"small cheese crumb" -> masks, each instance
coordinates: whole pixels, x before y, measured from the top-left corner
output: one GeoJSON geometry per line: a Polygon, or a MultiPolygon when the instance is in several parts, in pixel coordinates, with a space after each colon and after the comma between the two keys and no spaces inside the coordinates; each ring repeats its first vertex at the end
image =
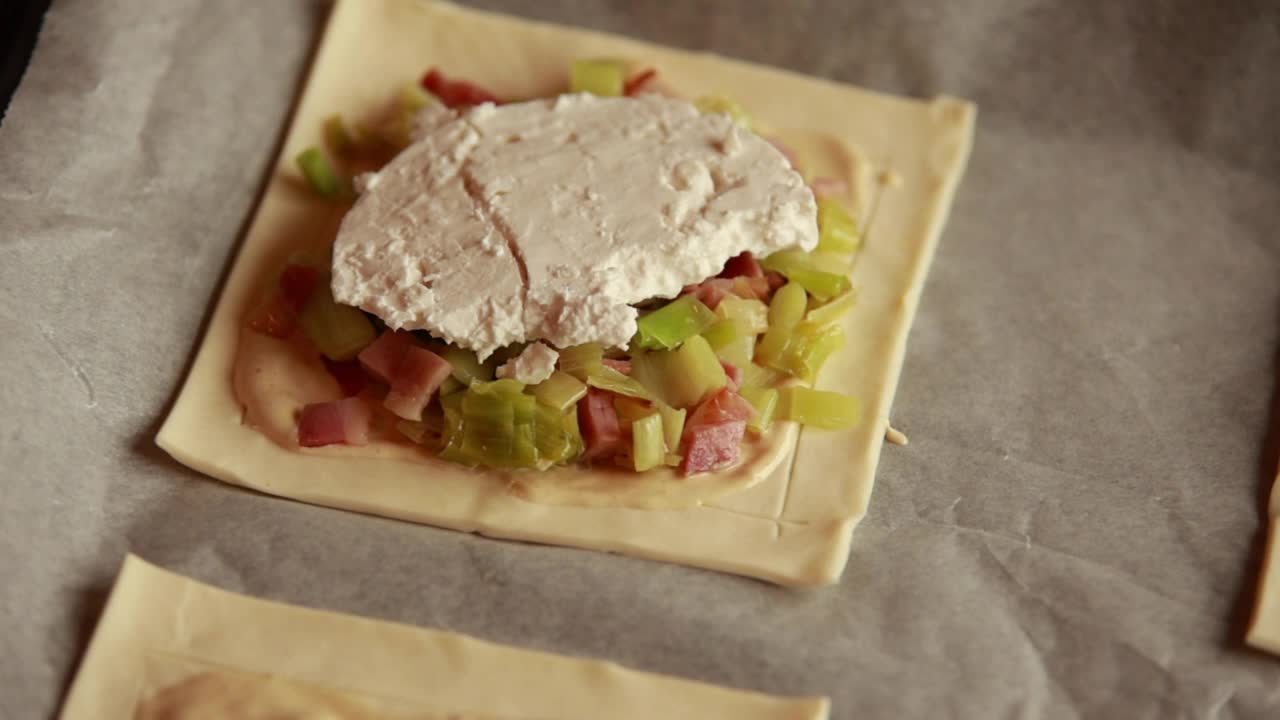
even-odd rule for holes
{"type": "Polygon", "coordinates": [[[512,379],[524,384],[530,385],[545,381],[555,370],[558,353],[543,343],[535,342],[524,349],[521,354],[497,368],[496,373],[497,378],[512,379]]]}

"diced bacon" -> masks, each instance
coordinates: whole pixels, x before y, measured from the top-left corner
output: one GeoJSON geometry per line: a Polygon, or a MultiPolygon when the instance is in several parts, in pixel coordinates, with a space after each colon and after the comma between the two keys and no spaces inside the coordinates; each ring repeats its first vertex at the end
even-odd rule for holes
{"type": "Polygon", "coordinates": [[[421,421],[423,411],[433,395],[452,371],[450,363],[434,353],[417,345],[410,345],[405,350],[390,379],[390,389],[384,401],[384,406],[398,417],[413,421],[421,421]]]}
{"type": "Polygon", "coordinates": [[[801,169],[798,157],[794,150],[777,138],[764,138],[785,156],[794,170],[800,173],[801,169]]]}
{"type": "Polygon", "coordinates": [[[630,360],[622,359],[603,358],[602,362],[605,366],[609,367],[623,374],[630,375],[632,366],[630,360]]]}
{"type": "Polygon", "coordinates": [[[278,283],[280,293],[295,312],[300,312],[319,282],[319,272],[314,268],[302,265],[288,264],[281,273],[278,283]]]}
{"type": "Polygon", "coordinates": [[[577,406],[578,420],[585,447],[583,457],[587,460],[600,459],[612,455],[622,449],[623,437],[616,410],[611,393],[592,387],[577,406]]]}
{"type": "Polygon", "coordinates": [[[815,196],[820,199],[825,197],[840,196],[846,195],[849,189],[848,184],[845,180],[839,178],[825,177],[817,177],[811,183],[811,188],[815,196]]]}
{"type": "Polygon", "coordinates": [[[389,384],[407,350],[418,345],[416,338],[408,331],[397,330],[385,332],[357,355],[359,363],[369,375],[383,383],[389,384]]]}
{"type": "Polygon", "coordinates": [[[788,283],[787,278],[780,273],[773,271],[768,271],[765,275],[767,282],[769,291],[775,291],[788,283]]]}
{"type": "Polygon", "coordinates": [[[746,420],[735,420],[709,425],[703,425],[686,432],[686,439],[681,467],[682,474],[689,475],[718,469],[736,462],[741,452],[741,445],[745,432],[746,420]]]}
{"type": "Polygon", "coordinates": [[[750,278],[764,278],[764,271],[759,263],[750,252],[745,252],[729,259],[718,277],[723,278],[745,277],[750,278]]]}
{"type": "Polygon", "coordinates": [[[646,91],[648,86],[656,77],[657,73],[656,69],[650,68],[638,73],[627,79],[624,86],[624,94],[627,96],[634,96],[646,91]]]}
{"type": "Polygon", "coordinates": [[[725,387],[704,400],[695,408],[686,421],[684,433],[686,440],[692,432],[705,425],[718,425],[726,422],[751,420],[755,414],[755,409],[749,402],[735,391],[725,387]]]}
{"type": "Polygon", "coordinates": [[[701,302],[709,308],[714,310],[727,294],[731,294],[733,287],[733,280],[725,278],[713,278],[696,285],[686,286],[681,294],[688,295],[693,295],[701,302]]]}
{"type": "Polygon", "coordinates": [[[293,332],[296,326],[296,313],[282,295],[278,293],[273,293],[271,298],[253,310],[248,317],[247,324],[254,331],[273,337],[281,339],[289,337],[293,332]]]}
{"type": "Polygon", "coordinates": [[[333,444],[363,445],[367,443],[373,410],[363,398],[350,397],[340,400],[306,405],[302,410],[298,424],[298,443],[304,447],[315,447],[333,444]]]}
{"type": "Polygon", "coordinates": [[[720,362],[728,378],[729,384],[728,389],[736,392],[738,388],[742,385],[744,374],[743,370],[731,363],[721,360],[720,362]]]}
{"type": "Polygon", "coordinates": [[[345,397],[349,397],[359,394],[368,384],[368,377],[359,362],[353,360],[341,361],[335,361],[326,357],[322,357],[325,367],[338,383],[345,397]]]}
{"type": "Polygon", "coordinates": [[[447,107],[453,108],[477,105],[487,102],[501,103],[496,96],[474,84],[466,81],[448,79],[433,66],[424,76],[421,81],[422,87],[433,94],[447,107]]]}

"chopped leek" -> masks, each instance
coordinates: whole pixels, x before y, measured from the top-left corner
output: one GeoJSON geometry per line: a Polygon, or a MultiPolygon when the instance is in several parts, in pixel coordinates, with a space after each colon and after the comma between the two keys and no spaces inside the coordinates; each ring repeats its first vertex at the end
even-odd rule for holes
{"type": "Polygon", "coordinates": [[[807,425],[834,430],[852,428],[860,422],[861,408],[856,398],[833,392],[816,390],[801,386],[788,386],[781,391],[780,406],[782,419],[795,421],[807,425]]]}
{"type": "Polygon", "coordinates": [[[739,392],[756,410],[755,416],[748,422],[748,428],[756,432],[763,432],[769,429],[774,418],[779,402],[780,392],[775,388],[743,387],[739,392]]]}
{"type": "Polygon", "coordinates": [[[537,452],[538,466],[543,467],[567,462],[580,453],[581,440],[578,431],[575,412],[567,415],[543,403],[537,403],[534,419],[534,444],[537,452]],[[567,417],[572,417],[573,421],[571,427],[563,421],[567,417]]]}
{"type": "Polygon", "coordinates": [[[657,406],[662,419],[665,447],[668,453],[674,453],[679,450],[687,413],[686,409],[676,409],[660,402],[657,406]]]}
{"type": "Polygon", "coordinates": [[[727,384],[727,376],[717,357],[705,339],[699,335],[693,335],[676,350],[664,350],[636,353],[632,358],[632,376],[664,403],[677,408],[690,407],[700,402],[707,393],[717,390],[727,384]]]}
{"type": "Polygon", "coordinates": [[[586,59],[573,62],[570,74],[570,92],[577,93],[586,92],[601,96],[620,96],[624,94],[626,68],[621,61],[606,59],[586,59]]]}
{"type": "Polygon", "coordinates": [[[375,328],[364,313],[353,307],[335,302],[325,286],[313,291],[299,314],[299,322],[304,332],[320,352],[332,360],[340,361],[351,359],[374,340],[377,335],[375,328]]]}
{"type": "Polygon", "coordinates": [[[776,367],[806,382],[811,382],[816,379],[818,372],[829,357],[844,345],[846,338],[844,331],[839,325],[833,325],[820,329],[802,324],[797,329],[776,367]]]}
{"type": "Polygon", "coordinates": [[[409,83],[402,87],[398,97],[401,110],[407,114],[414,114],[434,102],[435,98],[417,83],[409,83]]]}
{"type": "Polygon", "coordinates": [[[729,295],[724,297],[716,308],[715,313],[719,318],[736,321],[744,333],[760,334],[766,331],[768,327],[768,306],[760,300],[742,298],[735,295],[729,295]]]}
{"type": "Polygon", "coordinates": [[[804,318],[804,324],[816,327],[821,327],[835,322],[848,313],[856,305],[856,295],[854,291],[849,290],[823,304],[812,308],[807,312],[804,318]]]}
{"type": "Polygon", "coordinates": [[[322,150],[316,147],[311,147],[296,155],[296,162],[307,181],[316,192],[323,197],[333,199],[343,194],[346,182],[337,174],[329,160],[322,150]]]}
{"type": "Polygon", "coordinates": [[[438,390],[439,395],[443,396],[452,394],[463,389],[467,386],[452,374],[444,380],[438,390]]]}
{"type": "Polygon", "coordinates": [[[620,426],[624,428],[629,427],[635,420],[652,415],[655,411],[651,404],[642,400],[626,397],[616,397],[613,402],[620,426]]]}
{"type": "Polygon", "coordinates": [[[662,418],[660,414],[654,413],[636,420],[632,423],[633,453],[634,469],[638,472],[646,471],[662,463],[665,455],[663,428],[662,418]]]}
{"type": "Polygon", "coordinates": [[[692,295],[685,295],[642,317],[637,321],[638,331],[633,346],[642,349],[673,349],[689,338],[706,330],[717,321],[716,316],[708,307],[692,295]]]}
{"type": "Polygon", "coordinates": [[[424,423],[401,419],[396,422],[395,427],[400,433],[417,444],[422,444],[429,434],[427,427],[424,423]]]}
{"type": "Polygon", "coordinates": [[[465,385],[470,386],[477,382],[486,382],[493,379],[496,365],[491,359],[481,364],[474,352],[453,346],[448,346],[443,351],[443,358],[449,362],[452,368],[452,376],[465,385]]]}
{"type": "Polygon", "coordinates": [[[752,120],[742,107],[734,100],[724,95],[717,94],[697,98],[694,102],[695,108],[704,113],[726,113],[738,123],[748,128],[752,128],[752,120]]]}
{"type": "Polygon", "coordinates": [[[819,300],[828,300],[849,291],[852,286],[847,275],[816,270],[798,268],[782,274],[787,276],[789,280],[800,284],[810,294],[819,300]]]}
{"type": "Polygon", "coordinates": [[[754,362],[741,367],[743,374],[742,388],[771,388],[778,384],[783,378],[783,374],[771,368],[762,367],[754,362]]]}
{"type": "Polygon", "coordinates": [[[326,119],[323,128],[325,144],[332,153],[339,157],[345,157],[353,152],[357,144],[354,136],[340,115],[335,114],[326,119]]]}
{"type": "Polygon", "coordinates": [[[714,351],[718,350],[743,336],[737,323],[732,320],[721,320],[706,330],[702,334],[714,351]]]}
{"type": "Polygon", "coordinates": [[[548,379],[532,387],[532,393],[540,402],[563,413],[573,408],[580,399],[587,394],[587,386],[582,381],[562,371],[555,371],[548,379]]]}
{"type": "Polygon", "coordinates": [[[610,367],[601,365],[599,369],[588,374],[586,381],[588,385],[623,396],[648,400],[654,399],[653,394],[643,385],[635,379],[610,367]]]}
{"type": "Polygon", "coordinates": [[[848,263],[837,256],[826,254],[816,255],[797,250],[785,250],[770,255],[761,262],[762,267],[779,272],[792,281],[799,284],[812,295],[820,300],[828,300],[850,289],[850,281],[844,273],[848,268],[848,263]],[[832,268],[841,272],[830,272],[832,268]]]}
{"type": "Polygon", "coordinates": [[[852,216],[833,198],[825,198],[818,201],[818,222],[820,234],[818,247],[819,251],[839,253],[848,255],[858,251],[860,243],[858,227],[852,216]]]}
{"type": "Polygon", "coordinates": [[[794,329],[802,319],[807,305],[806,291],[798,282],[791,282],[776,291],[769,307],[769,328],[764,334],[756,350],[755,359],[763,365],[773,365],[779,361],[794,329]]]}
{"type": "Polygon", "coordinates": [[[754,351],[756,335],[742,332],[741,327],[736,320],[722,320],[702,334],[720,359],[737,367],[742,367],[751,362],[754,351]]]}
{"type": "Polygon", "coordinates": [[[587,343],[561,350],[559,356],[559,369],[564,372],[584,382],[590,374],[597,372],[602,365],[603,350],[599,343],[587,343]]]}

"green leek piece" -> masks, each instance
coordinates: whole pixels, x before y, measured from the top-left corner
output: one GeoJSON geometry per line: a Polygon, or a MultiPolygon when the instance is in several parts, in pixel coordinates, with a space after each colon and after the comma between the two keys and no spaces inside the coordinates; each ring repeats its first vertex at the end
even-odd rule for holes
{"type": "Polygon", "coordinates": [[[444,426],[439,457],[449,461],[470,465],[474,465],[462,451],[462,445],[465,434],[465,423],[462,415],[461,404],[466,392],[456,392],[450,395],[440,397],[444,421],[444,426]]]}
{"type": "Polygon", "coordinates": [[[693,335],[676,350],[664,350],[636,353],[632,358],[632,376],[664,403],[676,408],[686,408],[697,404],[709,393],[724,387],[727,382],[727,376],[717,357],[705,339],[699,335],[693,335]]]}
{"type": "Polygon", "coordinates": [[[718,357],[723,361],[740,368],[751,362],[754,353],[756,338],[754,334],[744,333],[736,320],[722,320],[707,331],[703,335],[718,357]]]}
{"type": "Polygon", "coordinates": [[[794,330],[803,317],[807,303],[806,291],[798,282],[790,282],[776,291],[770,304],[768,316],[769,326],[756,349],[755,360],[762,365],[772,366],[779,362],[794,330]]]}
{"type": "Polygon", "coordinates": [[[781,418],[820,428],[834,430],[852,428],[860,422],[861,408],[857,399],[840,393],[817,390],[801,386],[790,386],[782,389],[780,401],[781,418]]]}
{"type": "Polygon", "coordinates": [[[662,419],[665,449],[669,453],[675,453],[679,450],[687,413],[686,409],[676,409],[660,402],[657,407],[662,419]]]}
{"type": "Polygon", "coordinates": [[[799,270],[821,271],[839,274],[847,273],[851,268],[851,262],[848,256],[835,253],[817,251],[807,252],[794,248],[776,252],[768,256],[761,261],[761,267],[767,270],[773,270],[786,275],[791,272],[799,270]]]}
{"type": "Polygon", "coordinates": [[[340,115],[335,114],[327,118],[323,126],[323,132],[325,140],[325,144],[331,153],[341,158],[348,156],[355,150],[357,143],[355,137],[340,115]]]}
{"type": "Polygon", "coordinates": [[[559,369],[564,372],[584,382],[590,374],[597,372],[602,365],[603,350],[600,344],[592,342],[560,350],[559,361],[559,369]]]}
{"type": "Polygon", "coordinates": [[[683,457],[682,455],[674,453],[667,453],[664,457],[664,465],[671,467],[677,467],[682,463],[683,457]]]}
{"type": "Polygon", "coordinates": [[[299,314],[299,323],[304,332],[321,353],[332,360],[339,361],[351,359],[376,339],[377,331],[364,313],[354,307],[336,303],[328,289],[326,281],[312,293],[299,314]]]}
{"type": "Polygon", "coordinates": [[[828,300],[851,290],[851,284],[847,275],[816,270],[802,269],[796,269],[784,274],[790,280],[799,284],[814,297],[820,300],[828,300]]]}
{"type": "Polygon", "coordinates": [[[313,189],[321,196],[330,199],[335,199],[343,195],[347,185],[346,180],[338,175],[327,157],[322,150],[316,147],[311,147],[296,155],[296,161],[305,178],[313,189]]]}
{"type": "Polygon", "coordinates": [[[587,386],[580,380],[562,371],[557,370],[547,379],[532,387],[531,391],[538,401],[562,413],[570,410],[587,394],[587,386]]]}
{"type": "Polygon", "coordinates": [[[521,395],[525,389],[525,385],[516,380],[508,378],[495,380],[476,384],[471,387],[475,392],[512,396],[521,395]]]}
{"type": "Polygon", "coordinates": [[[720,320],[701,334],[707,340],[712,349],[718,350],[743,336],[737,323],[732,320],[720,320]]]}
{"type": "Polygon", "coordinates": [[[398,99],[401,111],[410,114],[416,113],[434,102],[435,98],[417,83],[408,83],[401,88],[398,99]]]}
{"type": "Polygon", "coordinates": [[[553,464],[562,464],[571,460],[580,453],[581,440],[577,429],[576,412],[563,413],[548,405],[537,402],[534,418],[534,443],[538,459],[537,466],[543,469],[553,464]],[[571,415],[573,420],[571,427],[563,421],[571,415]]]}
{"type": "Polygon", "coordinates": [[[818,201],[818,223],[820,232],[818,250],[848,255],[855,253],[859,249],[860,243],[859,232],[856,221],[839,202],[831,198],[824,198],[818,201]]]}
{"type": "Polygon", "coordinates": [[[450,395],[468,387],[452,374],[443,381],[438,390],[440,396],[450,395]]]}
{"type": "Polygon", "coordinates": [[[655,412],[653,404],[647,401],[630,397],[620,396],[612,399],[620,425],[628,425],[635,420],[649,415],[655,412]]]}
{"type": "Polygon", "coordinates": [[[806,382],[812,383],[823,365],[830,356],[844,345],[846,338],[844,331],[839,325],[833,325],[820,329],[801,324],[793,335],[779,362],[775,367],[806,382]]]}
{"type": "Polygon", "coordinates": [[[813,254],[794,249],[777,252],[764,259],[761,264],[765,269],[777,271],[792,281],[799,284],[812,295],[820,300],[828,300],[850,289],[850,281],[844,273],[848,267],[848,263],[839,257],[829,253],[813,254]],[[842,272],[830,272],[833,267],[842,272]]]}
{"type": "Polygon", "coordinates": [[[496,365],[491,359],[481,364],[474,352],[453,346],[447,346],[443,352],[443,358],[452,366],[452,376],[465,385],[470,386],[477,382],[486,382],[493,379],[496,365]]]}
{"type": "Polygon", "coordinates": [[[575,93],[587,92],[600,96],[616,97],[624,94],[626,67],[621,61],[607,59],[587,59],[574,62],[571,67],[570,78],[570,92],[575,93]]]}
{"type": "Polygon", "coordinates": [[[853,290],[849,290],[816,307],[811,308],[804,317],[804,324],[816,327],[822,327],[836,322],[850,311],[856,305],[856,294],[853,290]]]}
{"type": "Polygon", "coordinates": [[[661,414],[653,413],[642,418],[635,420],[632,425],[633,448],[632,453],[635,472],[644,472],[663,463],[665,452],[663,426],[661,414]]]}
{"type": "Polygon", "coordinates": [[[694,102],[695,108],[704,113],[713,113],[718,112],[727,114],[741,125],[747,128],[752,128],[752,120],[742,107],[734,100],[724,95],[717,94],[697,98],[694,102]]]}
{"type": "Polygon", "coordinates": [[[743,336],[726,346],[716,351],[717,355],[721,360],[738,368],[743,368],[751,363],[756,348],[756,337],[752,335],[743,336]]]}
{"type": "Polygon", "coordinates": [[[723,298],[715,310],[715,314],[720,318],[736,321],[743,333],[757,334],[765,332],[768,327],[768,306],[760,300],[743,298],[733,295],[729,295],[723,298]]]}
{"type": "Polygon", "coordinates": [[[642,349],[674,349],[689,338],[710,328],[717,320],[715,314],[693,295],[685,295],[642,317],[637,322],[638,330],[633,346],[642,349]]]}
{"type": "Polygon", "coordinates": [[[585,445],[580,433],[580,427],[578,421],[576,407],[563,414],[561,421],[562,428],[571,441],[571,446],[564,462],[569,462],[581,455],[585,449],[585,445]]]}
{"type": "MultiPolygon", "coordinates": [[[[536,467],[538,460],[535,434],[536,398],[522,392],[523,384],[510,380],[499,380],[492,382],[476,382],[461,396],[460,407],[462,418],[462,440],[456,454],[467,464],[506,468],[521,468],[536,467]]],[[[445,415],[448,424],[450,409],[446,404],[445,415]]]]}
{"type": "Polygon", "coordinates": [[[635,379],[613,368],[601,365],[599,369],[587,375],[586,383],[593,387],[623,396],[645,400],[653,400],[654,396],[647,388],[635,379]]]}
{"type": "Polygon", "coordinates": [[[742,396],[756,409],[755,415],[748,423],[748,428],[755,432],[759,433],[767,431],[771,425],[776,413],[779,402],[780,394],[778,390],[773,388],[744,387],[739,390],[742,396]]]}
{"type": "Polygon", "coordinates": [[[411,440],[416,444],[423,444],[429,435],[427,427],[425,423],[401,419],[396,422],[395,427],[400,433],[411,440]]]}
{"type": "Polygon", "coordinates": [[[777,385],[783,378],[783,374],[771,368],[763,367],[753,362],[741,367],[743,374],[742,388],[771,388],[777,385]]]}

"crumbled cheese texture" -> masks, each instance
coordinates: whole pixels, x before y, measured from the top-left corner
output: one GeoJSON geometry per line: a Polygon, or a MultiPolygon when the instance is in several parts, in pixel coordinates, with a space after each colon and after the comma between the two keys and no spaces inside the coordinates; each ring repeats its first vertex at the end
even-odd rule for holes
{"type": "Polygon", "coordinates": [[[422,329],[486,358],[499,346],[540,339],[561,348],[593,341],[622,348],[636,332],[637,301],[677,296],[683,287],[716,275],[728,258],[748,250],[760,257],[792,246],[810,250],[817,244],[816,201],[804,181],[776,148],[722,114],[701,114],[688,102],[654,95],[626,99],[567,94],[554,99],[449,112],[434,108],[418,122],[418,140],[376,174],[361,181],[364,192],[344,219],[334,246],[332,288],[336,299],[380,316],[391,328],[422,329]]]}
{"type": "Polygon", "coordinates": [[[555,370],[559,354],[555,350],[540,342],[536,342],[529,345],[517,356],[497,368],[496,373],[497,378],[510,378],[527,385],[539,383],[549,378],[555,370]]]}

